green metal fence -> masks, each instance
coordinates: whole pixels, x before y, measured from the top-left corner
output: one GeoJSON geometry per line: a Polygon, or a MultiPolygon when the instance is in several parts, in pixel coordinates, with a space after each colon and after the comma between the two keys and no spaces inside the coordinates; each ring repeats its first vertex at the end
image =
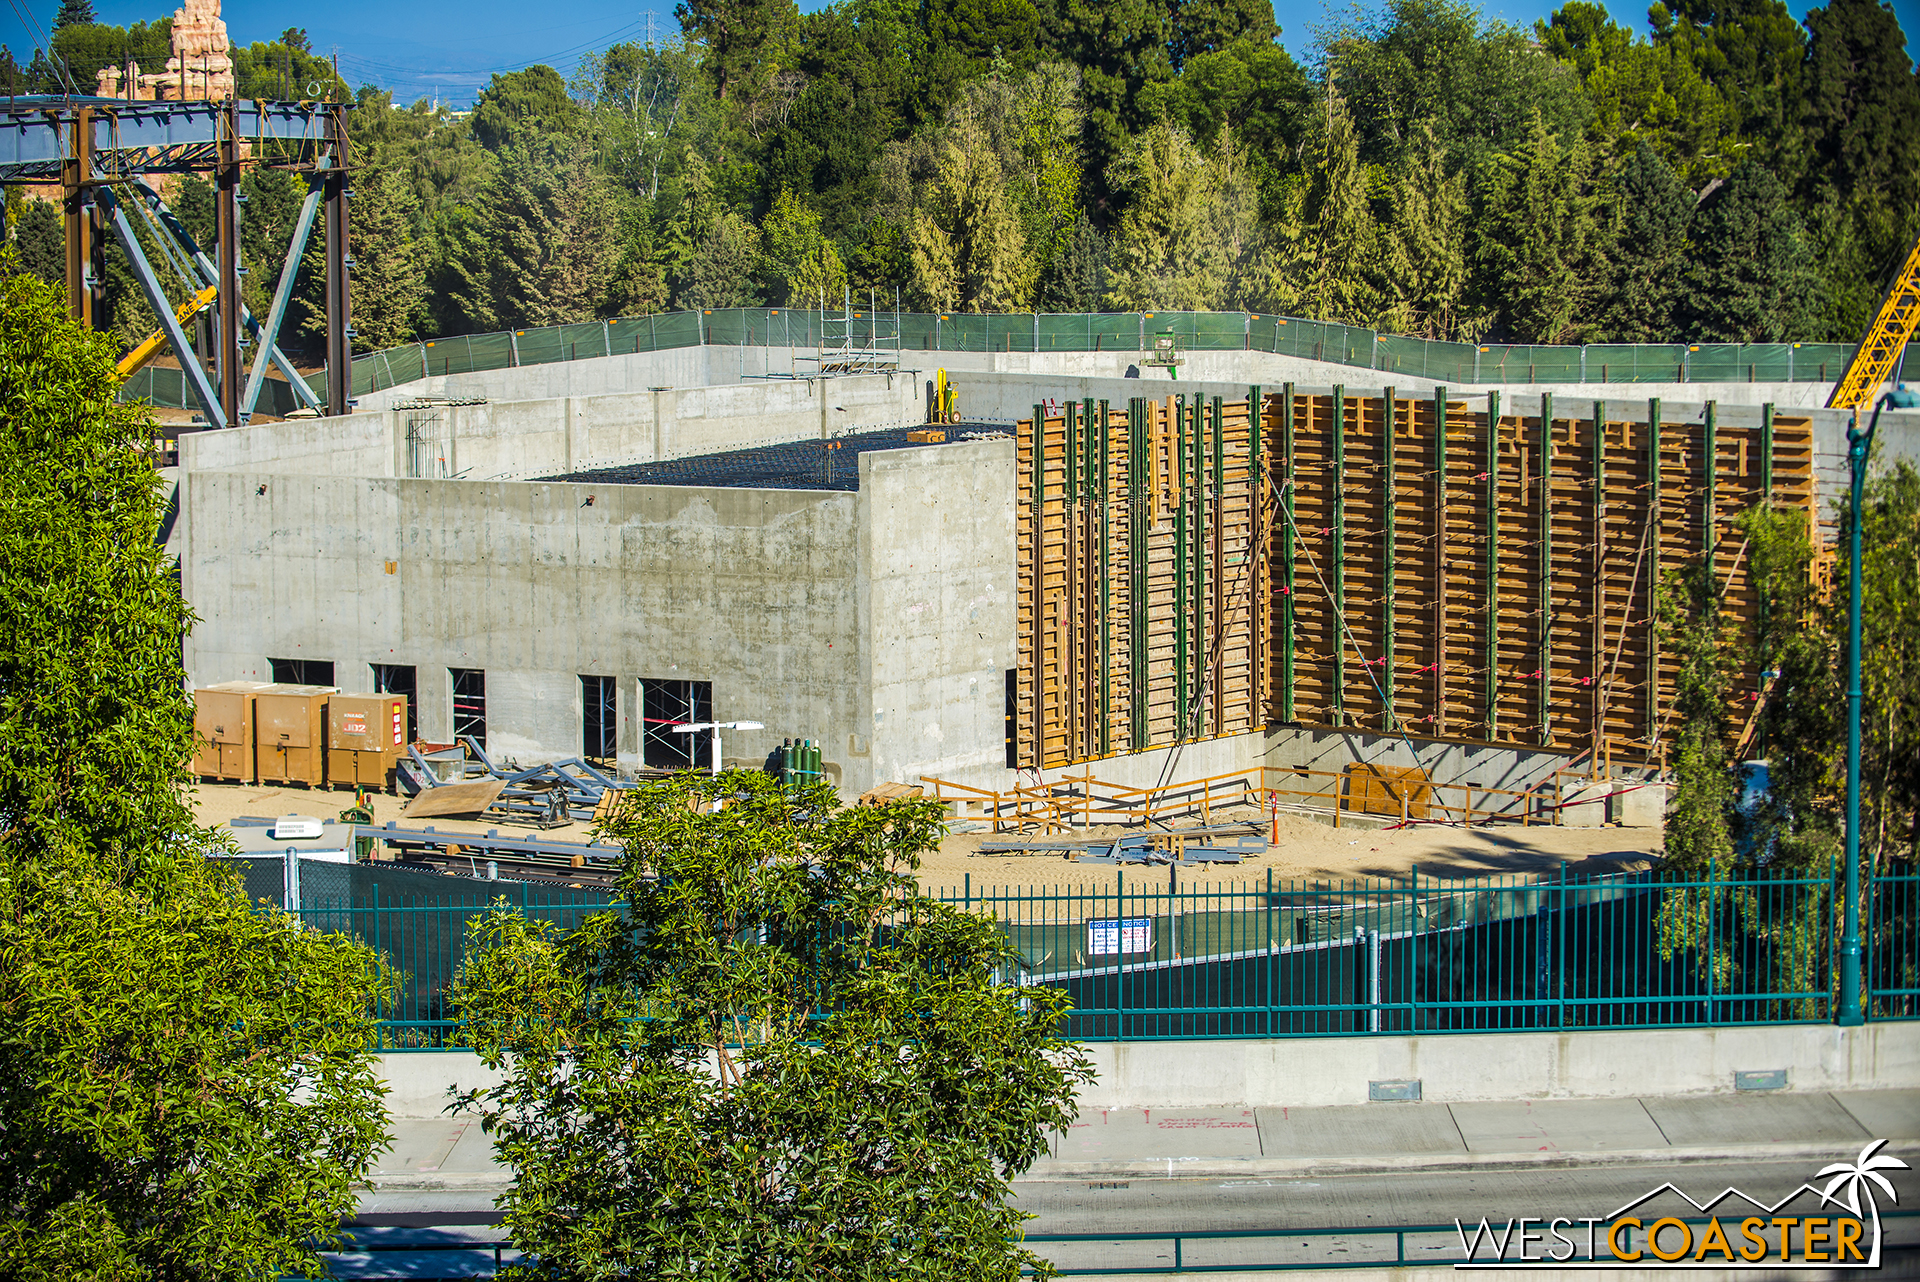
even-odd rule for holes
{"type": "MultiPolygon", "coordinates": [[[[1263,881],[1182,887],[1176,873],[1116,873],[1110,885],[1043,889],[963,886],[934,892],[939,899],[998,920],[1019,960],[1004,978],[1064,988],[1074,1001],[1067,1035],[1089,1041],[1708,1026],[1831,1020],[1835,1012],[1839,899],[1834,875],[1763,870],[1691,879],[1644,873],[1592,878],[1569,876],[1554,877],[1330,882],[1263,881]]],[[[357,895],[305,900],[298,916],[318,928],[353,934],[386,953],[401,977],[400,992],[382,1015],[383,1045],[394,1049],[451,1046],[458,1025],[445,1000],[463,951],[467,923],[508,891],[508,907],[567,929],[610,901],[601,893],[504,884],[435,896],[357,895]]],[[[1867,1008],[1871,1020],[1920,1019],[1920,874],[1876,877],[1865,902],[1867,1008]]]]}
{"type": "MultiPolygon", "coordinates": [[[[1259,351],[1438,381],[1446,384],[1827,382],[1837,380],[1852,352],[1852,345],[1823,343],[1562,346],[1453,343],[1379,333],[1360,327],[1262,314],[1193,312],[1040,314],[898,313],[886,310],[828,314],[808,309],[758,308],[679,312],[588,323],[435,339],[356,356],[351,387],[355,396],[434,376],[705,345],[814,349],[846,338],[857,347],[876,340],[903,352],[1149,352],[1156,338],[1171,331],[1183,351],[1259,351]]],[[[178,370],[148,368],[127,380],[120,397],[172,408],[196,408],[178,370]]],[[[269,379],[266,412],[282,415],[295,407],[290,390],[269,379]]],[[[307,377],[316,392],[324,393],[324,373],[307,377]]]]}

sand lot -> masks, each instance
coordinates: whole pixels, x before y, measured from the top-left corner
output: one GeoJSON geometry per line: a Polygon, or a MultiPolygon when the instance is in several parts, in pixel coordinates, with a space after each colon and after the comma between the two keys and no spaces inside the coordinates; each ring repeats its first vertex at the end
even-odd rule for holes
{"type": "MultiPolygon", "coordinates": [[[[1398,830],[1332,827],[1301,815],[1282,813],[1277,845],[1236,865],[1202,864],[1182,866],[1177,874],[1181,885],[1264,882],[1270,873],[1277,880],[1405,879],[1414,869],[1423,878],[1460,879],[1510,874],[1536,875],[1555,872],[1564,860],[1573,875],[1594,875],[1638,867],[1659,848],[1660,832],[1649,828],[1483,825],[1470,828],[1427,824],[1398,830]]],[[[952,833],[923,862],[919,877],[926,887],[991,886],[1109,886],[1123,870],[1130,885],[1166,876],[1165,869],[1143,866],[1084,865],[1056,853],[979,854],[979,847],[992,833],[952,833]]],[[[223,825],[237,816],[272,817],[288,813],[332,818],[353,802],[349,791],[200,783],[193,797],[201,823],[223,825]]],[[[502,822],[437,818],[419,822],[443,831],[522,833],[562,841],[587,842],[591,825],[581,822],[543,832],[502,822]]],[[[403,819],[403,798],[374,793],[373,806],[377,823],[403,819]]],[[[1252,808],[1215,809],[1213,823],[1260,818],[1252,808]]],[[[1096,827],[1069,835],[1116,835],[1127,829],[1096,827]]],[[[999,839],[1020,839],[1010,832],[999,839]]]]}

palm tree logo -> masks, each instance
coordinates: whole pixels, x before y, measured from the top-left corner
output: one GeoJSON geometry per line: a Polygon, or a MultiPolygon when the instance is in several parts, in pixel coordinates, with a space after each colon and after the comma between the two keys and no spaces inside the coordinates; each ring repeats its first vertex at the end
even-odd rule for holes
{"type": "Polygon", "coordinates": [[[1862,1214],[1860,1204],[1863,1194],[1873,1226],[1873,1249],[1866,1267],[1878,1267],[1880,1252],[1880,1225],[1875,1186],[1888,1197],[1890,1204],[1897,1204],[1897,1192],[1881,1171],[1911,1169],[1907,1163],[1894,1157],[1877,1153],[1887,1142],[1884,1138],[1872,1142],[1863,1149],[1855,1162],[1830,1164],[1817,1172],[1816,1178],[1833,1177],[1820,1195],[1822,1202],[1845,1206],[1856,1218],[1862,1214]]]}

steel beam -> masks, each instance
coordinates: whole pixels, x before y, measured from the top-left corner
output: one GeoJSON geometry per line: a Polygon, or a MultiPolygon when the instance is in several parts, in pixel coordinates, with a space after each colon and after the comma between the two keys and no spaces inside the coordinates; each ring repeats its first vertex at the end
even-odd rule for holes
{"type": "Polygon", "coordinates": [[[1264,410],[1261,386],[1251,385],[1248,396],[1249,437],[1247,461],[1250,537],[1247,555],[1250,559],[1249,627],[1250,631],[1249,711],[1250,729],[1265,725],[1271,709],[1267,701],[1267,665],[1269,648],[1265,622],[1270,616],[1268,597],[1270,570],[1264,518],[1266,489],[1263,429],[1264,410]]]}
{"type": "MultiPolygon", "coordinates": [[[[243,424],[253,416],[272,351],[277,349],[277,338],[285,317],[322,193],[322,182],[312,179],[310,189],[302,204],[290,241],[288,250],[267,319],[255,338],[257,347],[240,407],[240,420],[243,424]]],[[[325,168],[330,157],[321,157],[318,167],[325,168]]]]}
{"type": "Polygon", "coordinates": [[[1590,708],[1591,742],[1590,774],[1597,777],[1604,746],[1604,708],[1606,661],[1605,630],[1606,600],[1605,582],[1607,555],[1606,451],[1605,430],[1606,413],[1604,400],[1595,399],[1592,409],[1591,472],[1590,511],[1593,529],[1591,650],[1593,667],[1588,676],[1591,694],[1590,708]]]}
{"type": "Polygon", "coordinates": [[[1705,501],[1703,507],[1702,552],[1710,569],[1717,546],[1717,402],[1710,400],[1704,406],[1703,428],[1705,447],[1704,472],[1705,501]]]}
{"type": "Polygon", "coordinates": [[[208,422],[216,427],[226,426],[219,398],[208,380],[203,364],[196,358],[189,342],[124,213],[111,189],[103,187],[95,195],[109,212],[115,232],[135,277],[179,358],[183,373],[201,406],[208,422]]]}
{"type": "Polygon", "coordinates": [[[1031,633],[1032,660],[1031,689],[1032,708],[1031,729],[1031,766],[1037,770],[1046,766],[1044,755],[1045,639],[1046,632],[1044,615],[1046,570],[1044,509],[1046,422],[1044,405],[1035,404],[1031,427],[1031,524],[1032,534],[1030,564],[1033,578],[1031,588],[1031,633]]]}
{"type": "Polygon", "coordinates": [[[90,109],[82,107],[69,132],[68,147],[61,164],[66,263],[65,279],[70,317],[87,329],[93,326],[93,293],[89,277],[93,260],[91,240],[92,224],[93,139],[90,109]]]}
{"type": "Polygon", "coordinates": [[[1658,580],[1661,572],[1662,510],[1661,475],[1662,404],[1660,398],[1650,398],[1648,405],[1648,425],[1646,462],[1648,503],[1646,533],[1647,559],[1642,577],[1644,609],[1643,614],[1647,644],[1645,741],[1650,747],[1657,743],[1659,731],[1659,684],[1660,650],[1656,625],[1658,580]]]}
{"type": "MultiPolygon", "coordinates": [[[[150,224],[155,225],[157,238],[171,259],[173,253],[167,242],[171,239],[187,257],[190,266],[184,268],[175,263],[189,289],[196,290],[206,285],[217,285],[220,273],[213,260],[197,244],[154,189],[141,182],[136,182],[133,189],[142,198],[150,224]]],[[[320,410],[324,405],[281,349],[275,344],[268,347],[269,358],[286,377],[296,398],[309,408],[320,410]]],[[[238,312],[241,322],[256,339],[261,332],[258,322],[242,301],[238,312]]]]}

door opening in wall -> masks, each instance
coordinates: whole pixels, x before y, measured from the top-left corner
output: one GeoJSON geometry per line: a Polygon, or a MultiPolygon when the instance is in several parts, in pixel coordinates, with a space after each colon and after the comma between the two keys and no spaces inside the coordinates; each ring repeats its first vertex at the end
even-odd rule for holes
{"type": "Polygon", "coordinates": [[[686,768],[706,764],[709,759],[712,730],[680,735],[672,732],[673,725],[712,721],[712,682],[641,680],[642,717],[642,757],[644,765],[670,769],[686,768]]]}
{"type": "Polygon", "coordinates": [[[486,713],[486,684],[484,670],[449,669],[454,740],[470,735],[484,747],[487,742],[486,713]]]}
{"type": "Polygon", "coordinates": [[[582,755],[589,762],[602,767],[613,767],[617,754],[617,697],[614,677],[608,676],[581,675],[582,737],[582,755]]]}
{"type": "Polygon", "coordinates": [[[325,686],[334,686],[334,663],[330,661],[269,658],[271,681],[278,683],[325,686]]]}
{"type": "Polygon", "coordinates": [[[406,724],[407,743],[418,741],[418,704],[417,669],[413,665],[379,664],[371,664],[374,692],[402,695],[407,699],[406,724]]]}

